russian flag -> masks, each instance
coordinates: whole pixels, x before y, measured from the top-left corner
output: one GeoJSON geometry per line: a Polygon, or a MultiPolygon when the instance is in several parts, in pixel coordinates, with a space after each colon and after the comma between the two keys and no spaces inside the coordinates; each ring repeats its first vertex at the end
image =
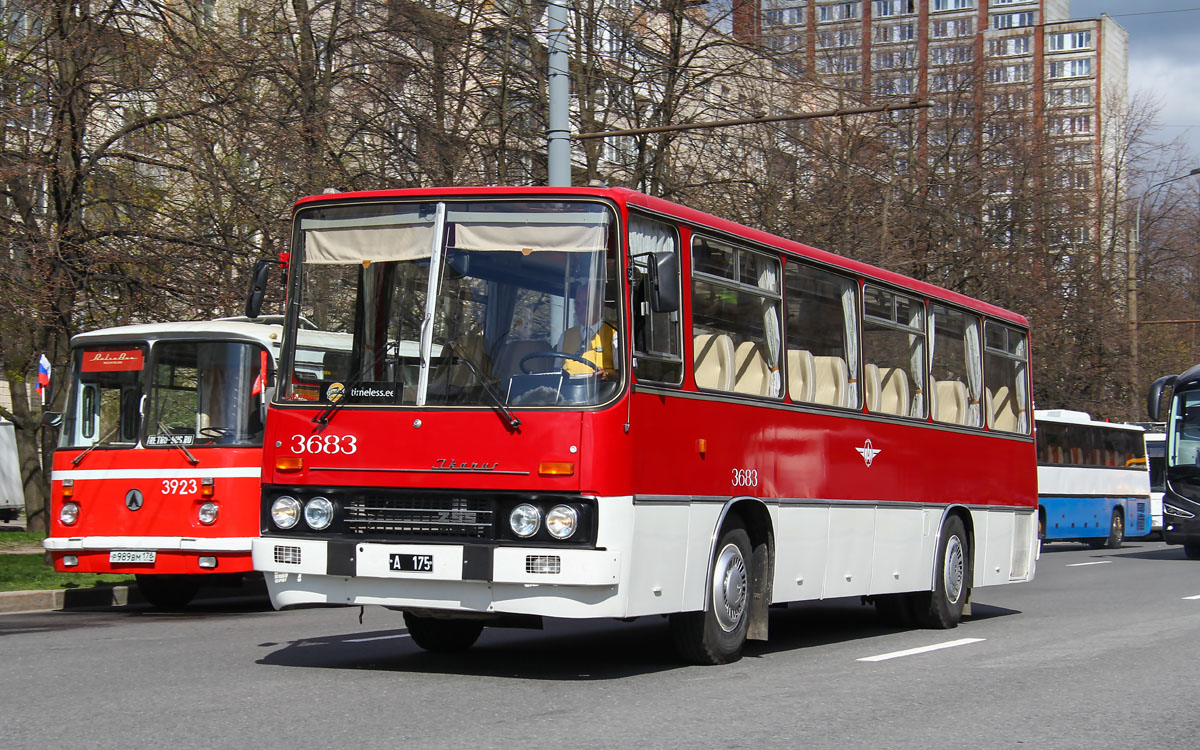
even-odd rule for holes
{"type": "Polygon", "coordinates": [[[45,403],[50,383],[51,373],[51,363],[43,353],[40,357],[38,371],[36,391],[41,397],[43,404],[45,403]]]}

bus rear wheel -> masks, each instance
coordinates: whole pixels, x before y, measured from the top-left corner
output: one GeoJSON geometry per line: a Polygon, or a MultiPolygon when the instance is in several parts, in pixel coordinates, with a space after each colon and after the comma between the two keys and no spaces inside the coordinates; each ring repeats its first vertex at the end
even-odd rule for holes
{"type": "Polygon", "coordinates": [[[1098,549],[1106,548],[1111,549],[1116,549],[1121,547],[1123,543],[1124,533],[1124,526],[1123,517],[1119,510],[1114,510],[1112,516],[1110,523],[1110,530],[1107,538],[1092,540],[1088,543],[1092,547],[1098,549]]]}
{"type": "Polygon", "coordinates": [[[161,609],[179,609],[187,605],[195,596],[199,589],[200,583],[196,576],[184,575],[171,575],[139,574],[135,576],[141,596],[154,607],[161,609]]]}
{"type": "Polygon", "coordinates": [[[484,626],[481,621],[468,619],[445,619],[416,615],[406,611],[403,616],[406,626],[413,641],[421,648],[429,651],[446,653],[466,650],[474,644],[481,634],[484,626]]]}
{"type": "Polygon", "coordinates": [[[955,515],[947,519],[942,528],[939,541],[933,591],[918,592],[911,595],[912,613],[917,624],[925,628],[947,629],[956,627],[960,621],[970,589],[969,545],[962,520],[955,515]]]}
{"type": "Polygon", "coordinates": [[[739,522],[735,521],[726,527],[719,539],[710,569],[710,584],[706,611],[678,613],[670,615],[670,626],[676,650],[683,658],[698,664],[713,665],[730,663],[740,659],[747,634],[750,616],[749,605],[752,575],[750,570],[751,546],[749,535],[739,522]]]}

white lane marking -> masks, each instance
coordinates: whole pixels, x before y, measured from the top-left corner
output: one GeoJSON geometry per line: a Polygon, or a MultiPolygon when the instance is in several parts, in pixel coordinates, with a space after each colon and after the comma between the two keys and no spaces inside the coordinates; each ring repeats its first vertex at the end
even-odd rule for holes
{"type": "Polygon", "coordinates": [[[1184,597],[1181,599],[1186,600],[1200,600],[1200,595],[1196,595],[1192,596],[1184,597]]]}
{"type": "Polygon", "coordinates": [[[1066,565],[1066,567],[1075,567],[1095,565],[1104,564],[1108,564],[1112,562],[1111,560],[1106,560],[1102,561],[1098,561],[1081,563],[1071,564],[1066,565]]]}
{"type": "Polygon", "coordinates": [[[405,632],[397,632],[397,635],[383,636],[375,636],[368,638],[346,638],[348,639],[341,642],[343,643],[366,643],[372,641],[389,641],[393,638],[406,638],[410,636],[405,632]]]}
{"type": "Polygon", "coordinates": [[[857,659],[857,661],[868,662],[876,662],[919,654],[954,647],[980,642],[986,640],[982,638],[965,638],[957,640],[934,645],[915,648],[868,657],[857,659]]]}

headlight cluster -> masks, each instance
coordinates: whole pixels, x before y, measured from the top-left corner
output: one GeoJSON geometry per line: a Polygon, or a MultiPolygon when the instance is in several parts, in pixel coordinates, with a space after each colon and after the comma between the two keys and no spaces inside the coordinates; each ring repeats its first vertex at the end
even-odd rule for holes
{"type": "Polygon", "coordinates": [[[282,530],[287,530],[296,526],[302,516],[308,528],[317,531],[326,529],[332,524],[334,517],[334,505],[328,498],[321,496],[313,497],[303,505],[296,498],[285,495],[277,498],[272,504],[270,511],[271,517],[276,527],[282,530]]]}
{"type": "Polygon", "coordinates": [[[575,508],[567,505],[555,505],[543,517],[542,512],[538,507],[529,503],[522,503],[514,508],[509,517],[510,529],[520,538],[529,538],[535,535],[544,524],[546,531],[555,539],[566,540],[576,532],[579,524],[579,516],[575,508]]]}
{"type": "Polygon", "coordinates": [[[211,525],[217,520],[218,512],[218,506],[212,502],[205,502],[198,508],[198,519],[201,524],[206,525],[211,525]]]}

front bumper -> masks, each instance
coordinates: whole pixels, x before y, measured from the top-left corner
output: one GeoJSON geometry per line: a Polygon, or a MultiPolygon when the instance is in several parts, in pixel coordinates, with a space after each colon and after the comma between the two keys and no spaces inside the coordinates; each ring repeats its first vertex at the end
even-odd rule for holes
{"type": "Polygon", "coordinates": [[[265,537],[252,541],[253,568],[263,572],[275,607],[282,608],[303,606],[376,604],[390,607],[485,613],[512,613],[570,617],[620,616],[615,599],[621,572],[620,554],[607,550],[483,545],[350,542],[265,537]],[[428,571],[397,570],[396,560],[402,556],[429,556],[432,565],[428,571]]]}

